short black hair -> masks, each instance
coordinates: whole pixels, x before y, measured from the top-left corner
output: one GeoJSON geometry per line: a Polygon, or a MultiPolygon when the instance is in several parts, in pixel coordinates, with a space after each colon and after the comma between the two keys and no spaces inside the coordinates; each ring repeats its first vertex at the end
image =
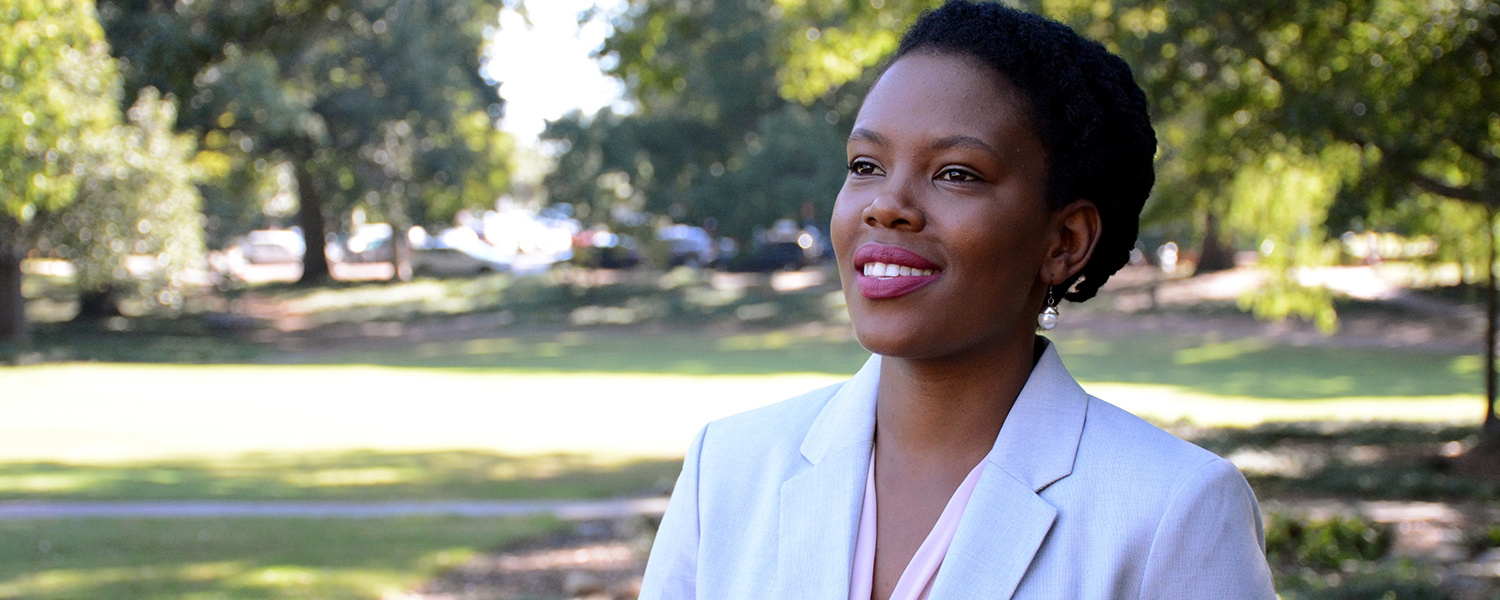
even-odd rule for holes
{"type": "Polygon", "coordinates": [[[1133,78],[1129,65],[1098,42],[1085,38],[1061,23],[998,4],[954,0],[922,15],[905,33],[891,63],[910,53],[929,53],[973,58],[1004,76],[1025,97],[1027,114],[1047,153],[1047,199],[1050,210],[1057,210],[1077,199],[1088,199],[1096,205],[1102,220],[1101,236],[1088,263],[1076,274],[1057,286],[1068,300],[1081,302],[1093,297],[1106,280],[1127,263],[1138,234],[1140,214],[1154,183],[1153,161],[1158,143],[1150,122],[1145,94],[1133,78]]]}

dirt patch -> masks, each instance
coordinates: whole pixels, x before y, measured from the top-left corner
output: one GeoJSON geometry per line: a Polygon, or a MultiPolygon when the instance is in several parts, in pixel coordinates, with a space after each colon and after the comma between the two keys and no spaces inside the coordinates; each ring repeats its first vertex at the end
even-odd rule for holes
{"type": "Polygon", "coordinates": [[[479,555],[429,581],[407,594],[388,597],[382,600],[635,600],[639,594],[642,575],[657,521],[648,517],[622,520],[582,522],[570,531],[495,552],[479,555]]]}

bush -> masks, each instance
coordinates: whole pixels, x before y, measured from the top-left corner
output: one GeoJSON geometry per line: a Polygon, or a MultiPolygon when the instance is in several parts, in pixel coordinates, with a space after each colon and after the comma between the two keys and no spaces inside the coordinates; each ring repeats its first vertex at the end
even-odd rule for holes
{"type": "Polygon", "coordinates": [[[1357,517],[1336,517],[1326,520],[1307,520],[1274,513],[1266,527],[1267,556],[1273,564],[1289,564],[1325,569],[1337,569],[1349,561],[1371,561],[1383,557],[1394,541],[1394,533],[1390,525],[1376,523],[1357,517]]]}
{"type": "Polygon", "coordinates": [[[1422,573],[1410,564],[1384,564],[1364,567],[1357,572],[1326,575],[1307,574],[1280,579],[1278,587],[1278,596],[1283,600],[1450,600],[1450,596],[1442,590],[1434,576],[1422,573]]]}

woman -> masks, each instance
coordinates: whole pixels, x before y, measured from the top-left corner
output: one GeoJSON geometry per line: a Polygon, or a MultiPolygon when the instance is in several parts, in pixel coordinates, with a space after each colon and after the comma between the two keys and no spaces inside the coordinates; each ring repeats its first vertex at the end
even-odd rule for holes
{"type": "Polygon", "coordinates": [[[1155,141],[1143,95],[1123,61],[1062,25],[994,4],[952,2],[918,20],[863,103],[848,141],[849,175],[837,199],[831,230],[854,330],[874,356],[849,382],[709,424],[693,442],[655,543],[643,585],[642,599],[816,598],[821,599],[1099,598],[1274,599],[1256,500],[1234,465],[1085,393],[1063,367],[1053,346],[1034,332],[1055,322],[1058,298],[1085,301],[1126,262],[1150,188],[1155,141]]]}

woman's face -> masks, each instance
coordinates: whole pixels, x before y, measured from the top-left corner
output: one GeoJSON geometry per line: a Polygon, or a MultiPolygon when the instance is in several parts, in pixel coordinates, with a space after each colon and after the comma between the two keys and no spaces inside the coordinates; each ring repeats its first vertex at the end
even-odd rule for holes
{"type": "Polygon", "coordinates": [[[937,358],[1019,341],[1029,345],[1045,285],[1042,273],[1057,245],[1056,220],[1045,207],[1046,167],[1042,143],[1026,121],[1019,92],[989,68],[960,57],[918,53],[900,59],[887,70],[866,97],[846,146],[851,169],[834,208],[831,231],[850,314],[861,344],[876,354],[907,358],[937,358]]]}

